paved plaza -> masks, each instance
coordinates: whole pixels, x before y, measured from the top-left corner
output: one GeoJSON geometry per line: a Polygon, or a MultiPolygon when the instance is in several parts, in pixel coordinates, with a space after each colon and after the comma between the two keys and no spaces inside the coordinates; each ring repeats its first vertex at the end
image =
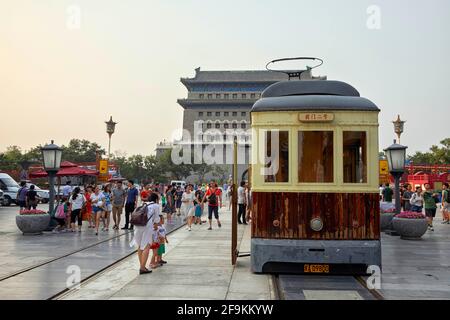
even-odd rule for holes
{"type": "MultiPolygon", "coordinates": [[[[138,276],[137,256],[129,245],[132,236],[122,231],[100,233],[97,238],[88,228],[80,234],[66,233],[56,234],[48,233],[38,236],[23,236],[14,224],[17,207],[0,207],[0,299],[104,299],[117,300],[140,299],[207,299],[222,300],[275,299],[279,298],[272,275],[253,274],[250,270],[250,256],[239,257],[236,267],[230,263],[231,229],[231,212],[223,210],[221,215],[222,229],[213,224],[213,230],[207,230],[208,224],[194,225],[191,232],[182,227],[169,234],[166,258],[168,264],[154,270],[152,274],[138,276]],[[80,287],[61,293],[67,288],[67,268],[72,265],[80,266],[82,283],[80,287]]],[[[382,247],[383,269],[380,293],[384,299],[450,299],[450,225],[440,225],[441,220],[439,216],[435,223],[435,232],[428,231],[419,241],[402,240],[398,237],[382,234],[382,247]]],[[[280,276],[282,299],[345,299],[349,300],[372,299],[355,280],[347,276],[335,276],[327,278],[319,276],[280,276]]],[[[238,249],[244,255],[250,252],[250,226],[238,225],[238,249]]],[[[173,229],[183,224],[180,218],[173,229]]]]}

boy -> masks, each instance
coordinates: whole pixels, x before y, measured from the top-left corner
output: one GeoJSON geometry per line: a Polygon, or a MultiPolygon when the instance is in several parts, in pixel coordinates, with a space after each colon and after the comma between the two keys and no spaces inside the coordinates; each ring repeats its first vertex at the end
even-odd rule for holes
{"type": "Polygon", "coordinates": [[[167,237],[166,234],[166,229],[164,225],[164,219],[163,215],[160,215],[160,222],[159,222],[157,230],[159,243],[159,247],[157,251],[157,255],[156,264],[160,266],[167,263],[167,262],[162,259],[163,254],[165,254],[165,244],[168,243],[167,237]]]}

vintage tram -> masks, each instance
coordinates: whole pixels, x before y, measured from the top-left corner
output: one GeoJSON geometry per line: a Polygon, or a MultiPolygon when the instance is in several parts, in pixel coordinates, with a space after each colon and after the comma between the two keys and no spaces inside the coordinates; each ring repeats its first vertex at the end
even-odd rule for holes
{"type": "Polygon", "coordinates": [[[366,274],[369,266],[381,266],[378,176],[378,120],[379,108],[369,100],[360,96],[355,88],[345,82],[324,80],[292,80],[275,83],[266,89],[251,110],[252,135],[252,168],[251,172],[253,207],[252,218],[251,261],[252,271],[258,273],[285,273],[366,274]]]}

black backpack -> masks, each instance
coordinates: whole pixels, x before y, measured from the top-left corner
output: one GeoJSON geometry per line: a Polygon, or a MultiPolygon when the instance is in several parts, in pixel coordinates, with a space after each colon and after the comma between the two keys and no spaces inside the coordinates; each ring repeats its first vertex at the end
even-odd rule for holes
{"type": "Polygon", "coordinates": [[[212,192],[214,193],[210,193],[212,194],[210,195],[208,200],[209,204],[210,205],[214,206],[217,205],[217,200],[216,191],[212,192]]]}

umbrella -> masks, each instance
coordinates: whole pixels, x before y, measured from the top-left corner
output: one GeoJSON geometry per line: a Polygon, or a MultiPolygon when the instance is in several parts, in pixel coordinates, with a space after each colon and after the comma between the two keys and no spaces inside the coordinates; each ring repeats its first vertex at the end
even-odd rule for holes
{"type": "Polygon", "coordinates": [[[109,179],[108,182],[114,182],[121,181],[119,182],[127,180],[126,178],[120,177],[113,177],[109,179]]]}
{"type": "Polygon", "coordinates": [[[60,166],[61,168],[72,167],[77,167],[78,165],[69,161],[65,161],[61,162],[60,166]]]}
{"type": "MultiPolygon", "coordinates": [[[[65,167],[61,167],[61,169],[55,174],[59,177],[68,176],[78,176],[89,175],[91,176],[98,175],[98,171],[82,168],[75,165],[76,166],[65,167]]],[[[43,170],[37,170],[39,171],[31,172],[29,175],[30,178],[44,178],[48,176],[47,172],[43,170]]]]}

